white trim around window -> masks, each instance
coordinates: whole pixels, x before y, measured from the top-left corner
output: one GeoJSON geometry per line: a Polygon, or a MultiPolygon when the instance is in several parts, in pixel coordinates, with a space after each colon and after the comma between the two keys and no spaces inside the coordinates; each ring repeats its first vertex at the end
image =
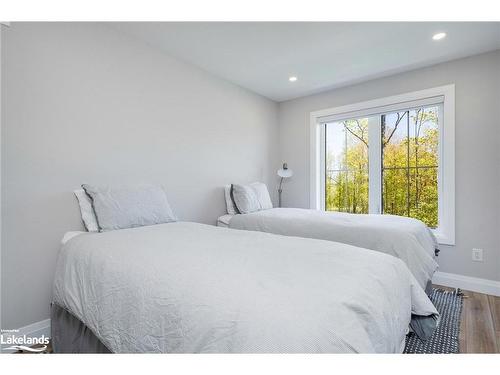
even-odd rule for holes
{"type": "MultiPolygon", "coordinates": [[[[315,209],[325,209],[325,146],[324,141],[325,123],[342,119],[373,115],[410,108],[418,106],[442,103],[442,112],[439,117],[441,121],[439,132],[438,200],[438,217],[439,225],[434,231],[439,243],[449,245],[455,245],[455,86],[452,84],[438,87],[362,102],[354,104],[311,112],[310,119],[310,208],[315,209]]],[[[380,213],[380,205],[375,201],[380,194],[375,191],[370,191],[370,213],[380,213]]],[[[370,137],[380,136],[380,131],[377,132],[377,124],[373,124],[370,137]]],[[[378,173],[370,172],[370,178],[380,178],[378,173]]],[[[373,149],[369,152],[380,152],[380,150],[373,149]]]]}

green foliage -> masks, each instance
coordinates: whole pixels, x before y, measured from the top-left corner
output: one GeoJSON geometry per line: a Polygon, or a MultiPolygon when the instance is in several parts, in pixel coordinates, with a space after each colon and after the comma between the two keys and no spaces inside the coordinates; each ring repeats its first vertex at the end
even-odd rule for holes
{"type": "MultiPolygon", "coordinates": [[[[361,119],[357,120],[348,120],[343,122],[346,136],[350,138],[343,160],[340,160],[338,168],[340,171],[328,174],[326,185],[326,204],[327,210],[355,213],[368,213],[368,119],[361,119]]],[[[330,154],[327,158],[327,170],[334,170],[333,158],[330,154]]]]}
{"type": "MultiPolygon", "coordinates": [[[[421,220],[430,227],[438,227],[438,186],[437,182],[438,148],[437,112],[433,107],[398,113],[398,117],[394,124],[386,126],[384,117],[382,117],[382,145],[383,151],[382,182],[383,213],[412,217],[421,220]],[[405,136],[395,136],[395,131],[404,131],[405,136]]],[[[326,206],[327,210],[355,213],[368,213],[368,119],[344,121],[342,124],[349,139],[344,157],[334,168],[332,155],[327,156],[326,206]]]]}

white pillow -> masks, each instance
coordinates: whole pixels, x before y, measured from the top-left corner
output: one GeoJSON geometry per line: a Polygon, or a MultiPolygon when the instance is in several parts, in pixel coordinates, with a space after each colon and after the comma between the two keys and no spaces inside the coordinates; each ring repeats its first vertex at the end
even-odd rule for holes
{"type": "Polygon", "coordinates": [[[231,189],[231,185],[225,185],[224,188],[226,205],[227,209],[227,213],[231,215],[236,215],[237,213],[237,211],[233,201],[231,197],[230,191],[231,189]]]}
{"type": "Polygon", "coordinates": [[[260,210],[260,203],[254,190],[250,185],[246,185],[232,184],[231,189],[231,195],[237,209],[241,214],[246,214],[258,211],[260,210]]]}
{"type": "Polygon", "coordinates": [[[231,206],[226,202],[229,211],[229,207],[233,208],[235,213],[248,213],[273,208],[272,202],[266,184],[259,182],[255,182],[248,185],[240,185],[232,184],[232,198],[231,195],[231,186],[229,186],[229,195],[231,206]]]}
{"type": "Polygon", "coordinates": [[[84,184],[82,187],[92,200],[92,204],[97,220],[99,231],[106,231],[144,226],[165,223],[177,221],[169,205],[165,192],[161,186],[152,185],[148,185],[116,187],[94,186],[84,184]]]}
{"type": "Polygon", "coordinates": [[[83,189],[73,191],[78,201],[80,209],[82,219],[85,227],[88,232],[98,232],[99,230],[96,217],[93,209],[92,204],[91,198],[87,195],[83,189]]]}
{"type": "Polygon", "coordinates": [[[265,184],[261,182],[255,182],[251,184],[250,185],[250,186],[254,191],[260,204],[260,209],[263,210],[268,209],[272,209],[273,205],[266,184],[265,184]]]}

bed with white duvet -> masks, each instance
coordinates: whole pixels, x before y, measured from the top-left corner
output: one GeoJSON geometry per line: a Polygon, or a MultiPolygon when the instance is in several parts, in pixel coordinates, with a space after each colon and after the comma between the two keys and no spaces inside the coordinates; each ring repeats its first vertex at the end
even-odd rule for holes
{"type": "Polygon", "coordinates": [[[412,316],[437,316],[437,311],[404,263],[395,257],[335,242],[276,235],[250,231],[240,231],[187,222],[174,222],[98,233],[85,233],[70,238],[62,247],[56,267],[53,302],[71,313],[90,329],[109,350],[116,353],[156,352],[167,353],[254,353],[258,352],[271,353],[397,353],[403,350],[406,333],[412,316]]]}
{"type": "Polygon", "coordinates": [[[394,256],[402,260],[408,267],[417,280],[421,287],[430,292],[432,278],[438,267],[435,257],[435,253],[438,246],[435,236],[432,232],[422,221],[411,218],[391,215],[377,215],[330,212],[309,209],[291,208],[272,208],[267,187],[261,183],[256,183],[245,186],[237,185],[226,185],[225,190],[225,197],[228,214],[218,218],[217,225],[234,229],[257,231],[265,232],[288,236],[293,236],[334,241],[381,252],[394,256]],[[241,195],[233,197],[231,190],[234,186],[244,191],[241,195]],[[253,193],[259,189],[258,194],[253,193]],[[253,205],[251,209],[247,208],[253,205]]]}
{"type": "Polygon", "coordinates": [[[244,214],[220,217],[217,225],[235,229],[265,232],[288,236],[294,236],[334,241],[381,252],[394,256],[402,260],[408,267],[422,288],[426,289],[438,267],[434,253],[437,245],[433,234],[421,221],[404,217],[389,215],[370,215],[329,212],[308,209],[288,208],[275,208],[244,214]]]}

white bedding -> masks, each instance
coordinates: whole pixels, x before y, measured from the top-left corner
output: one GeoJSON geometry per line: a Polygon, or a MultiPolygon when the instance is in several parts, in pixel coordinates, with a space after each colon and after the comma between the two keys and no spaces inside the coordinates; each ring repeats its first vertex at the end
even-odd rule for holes
{"type": "Polygon", "coordinates": [[[179,222],[77,236],[66,242],[59,255],[54,284],[54,302],[68,310],[89,327],[112,352],[170,352],[185,353],[208,352],[402,352],[411,313],[427,316],[438,312],[403,263],[397,258],[338,243],[247,231],[239,231],[194,223],[179,222]]]}
{"type": "Polygon", "coordinates": [[[234,215],[228,214],[227,214],[218,218],[217,222],[217,226],[222,227],[229,227],[230,220],[231,220],[234,215]]]}
{"type": "Polygon", "coordinates": [[[395,256],[404,261],[424,290],[439,266],[434,259],[434,251],[437,247],[435,237],[423,222],[411,218],[389,215],[369,215],[328,212],[307,209],[287,208],[275,208],[242,215],[234,215],[229,222],[230,228],[265,232],[289,236],[294,236],[320,239],[339,242],[382,252],[395,256]]]}
{"type": "Polygon", "coordinates": [[[82,234],[87,233],[88,232],[80,231],[70,231],[65,233],[61,241],[62,246],[63,245],[71,239],[76,236],[82,234]]]}

